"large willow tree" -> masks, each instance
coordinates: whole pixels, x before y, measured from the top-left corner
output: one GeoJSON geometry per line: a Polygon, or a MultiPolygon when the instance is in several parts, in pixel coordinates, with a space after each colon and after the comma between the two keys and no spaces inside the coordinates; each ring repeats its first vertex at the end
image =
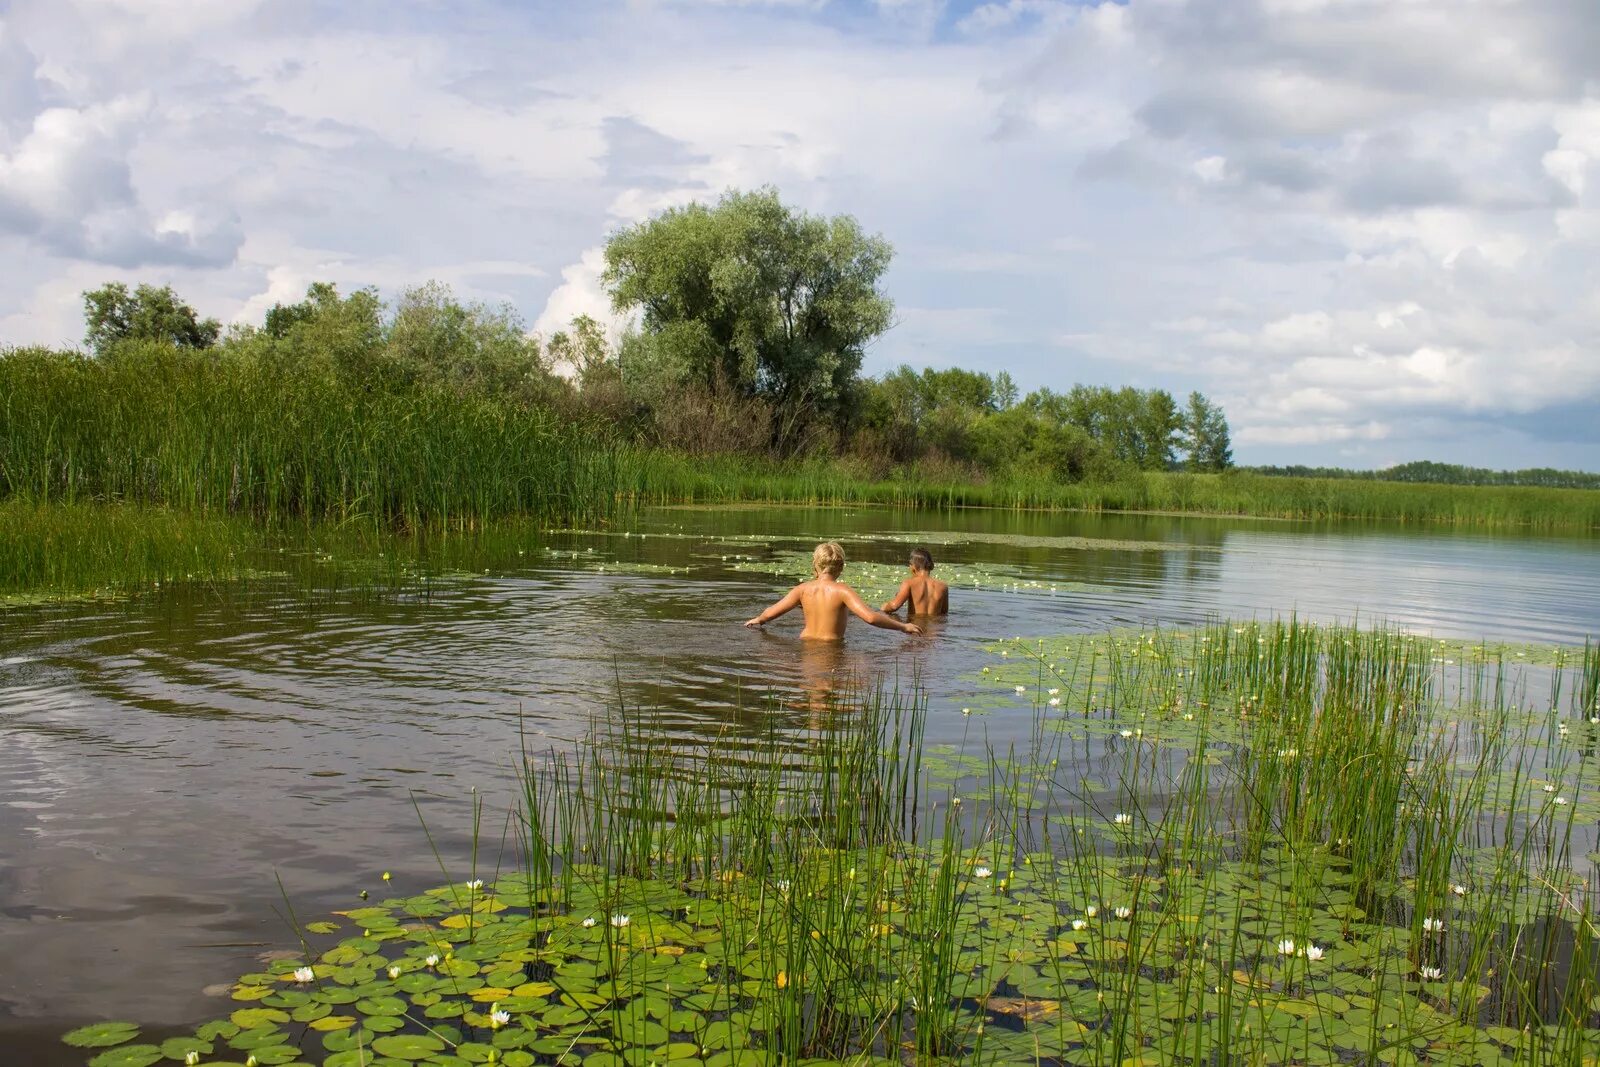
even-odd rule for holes
{"type": "Polygon", "coordinates": [[[893,304],[879,287],[893,250],[881,236],[865,234],[854,218],[812,216],[786,207],[773,189],[728,193],[712,208],[695,202],[616,233],[607,245],[605,279],[618,310],[641,310],[641,335],[632,351],[642,371],[770,402],[777,413],[774,444],[784,448],[809,421],[838,415],[857,377],[866,345],[891,326],[893,304]]]}

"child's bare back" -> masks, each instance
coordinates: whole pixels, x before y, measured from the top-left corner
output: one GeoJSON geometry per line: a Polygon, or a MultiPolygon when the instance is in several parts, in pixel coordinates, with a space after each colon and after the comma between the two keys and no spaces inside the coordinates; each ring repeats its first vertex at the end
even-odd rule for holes
{"type": "Polygon", "coordinates": [[[895,597],[883,605],[883,611],[893,613],[909,602],[912,616],[927,616],[948,614],[949,605],[948,584],[931,576],[934,564],[930,553],[924,548],[919,547],[912,552],[910,562],[911,576],[903,581],[895,597]]]}
{"type": "Polygon", "coordinates": [[[853,588],[837,579],[844,566],[843,549],[835,543],[830,542],[817,546],[813,556],[814,579],[796,586],[782,599],[745,624],[756,628],[800,606],[803,610],[805,625],[800,637],[819,640],[840,640],[844,635],[849,615],[853,614],[872,625],[912,634],[921,634],[921,628],[872,609],[853,588]]]}

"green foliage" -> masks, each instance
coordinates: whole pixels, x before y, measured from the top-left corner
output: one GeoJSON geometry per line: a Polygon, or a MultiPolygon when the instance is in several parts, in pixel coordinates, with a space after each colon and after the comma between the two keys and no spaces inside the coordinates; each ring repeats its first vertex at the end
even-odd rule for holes
{"type": "Polygon", "coordinates": [[[216,319],[200,320],[194,308],[180,302],[172,288],[140,285],[131,294],[125,284],[114,282],[83,293],[86,324],[86,344],[96,353],[105,353],[123,341],[153,341],[186,348],[204,349],[215,344],[221,331],[216,319]]]}
{"type": "Polygon", "coordinates": [[[477,525],[496,517],[523,516],[557,520],[610,510],[614,454],[602,432],[564,422],[554,410],[511,395],[464,391],[459,381],[438,373],[433,380],[383,376],[362,383],[346,379],[325,364],[285,361],[261,339],[249,339],[213,355],[159,345],[126,343],[111,361],[37,350],[0,353],[0,394],[9,400],[0,411],[0,494],[38,501],[136,503],[214,513],[235,513],[272,521],[295,519],[359,520],[378,525],[477,525]]]}
{"type": "Polygon", "coordinates": [[[1218,472],[1231,467],[1231,444],[1228,424],[1221,410],[1197,390],[1190,394],[1187,408],[1181,422],[1181,441],[1187,455],[1185,465],[1188,470],[1218,472]]]}
{"type": "Polygon", "coordinates": [[[1457,485],[1600,489],[1600,473],[1594,473],[1543,468],[1502,471],[1426,461],[1415,461],[1380,470],[1353,470],[1338,468],[1291,466],[1260,466],[1248,468],[1251,473],[1280,477],[1367,480],[1457,485]]]}
{"type": "Polygon", "coordinates": [[[693,203],[619,232],[607,243],[605,279],[618,310],[642,310],[642,335],[629,360],[643,376],[731,389],[741,397],[760,397],[786,410],[773,429],[779,448],[793,447],[810,421],[840,413],[858,372],[865,346],[891,325],[892,304],[878,286],[892,253],[883,238],[866,235],[849,215],[824,220],[783,206],[774,189],[750,193],[727,192],[713,208],[693,203]]]}
{"type": "MultiPolygon", "coordinates": [[[[1170,394],[1163,390],[1114,389],[1078,385],[1063,395],[1042,388],[1017,401],[1015,383],[1003,372],[996,376],[959,369],[914,371],[904,365],[879,379],[864,381],[858,389],[856,453],[864,456],[881,455],[903,463],[931,453],[973,465],[992,476],[1024,474],[1071,482],[1083,480],[1113,481],[1137,470],[1165,470],[1173,466],[1175,450],[1186,422],[1170,394]]],[[[1224,440],[1227,428],[1219,410],[1209,408],[1224,440]]]]}

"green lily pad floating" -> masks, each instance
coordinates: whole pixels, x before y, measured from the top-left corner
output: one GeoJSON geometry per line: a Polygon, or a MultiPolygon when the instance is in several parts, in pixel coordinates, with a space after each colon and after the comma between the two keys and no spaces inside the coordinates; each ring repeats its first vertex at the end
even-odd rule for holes
{"type": "Polygon", "coordinates": [[[181,1061],[189,1054],[205,1055],[211,1053],[214,1047],[213,1042],[196,1037],[181,1036],[165,1039],[159,1049],[166,1058],[181,1061]]]}
{"type": "Polygon", "coordinates": [[[88,1061],[88,1067],[149,1067],[165,1058],[159,1046],[146,1044],[138,1044],[112,1048],[93,1057],[88,1061]]]}
{"type": "Polygon", "coordinates": [[[62,1036],[62,1041],[70,1046],[88,1048],[109,1047],[130,1041],[140,1032],[137,1024],[120,1021],[105,1021],[91,1024],[77,1028],[62,1036]]]}
{"type": "Polygon", "coordinates": [[[381,1055],[404,1060],[424,1060],[444,1051],[447,1047],[444,1041],[430,1035],[423,1034],[384,1035],[375,1039],[372,1046],[373,1050],[381,1055]]]}

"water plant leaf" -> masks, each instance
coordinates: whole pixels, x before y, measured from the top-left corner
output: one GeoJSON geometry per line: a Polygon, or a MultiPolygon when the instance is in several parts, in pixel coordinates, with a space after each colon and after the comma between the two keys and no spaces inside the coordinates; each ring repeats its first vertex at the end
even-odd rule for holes
{"type": "Polygon", "coordinates": [[[149,1067],[163,1059],[164,1055],[160,1047],[148,1044],[133,1044],[109,1049],[94,1056],[88,1062],[88,1067],[149,1067]]]}
{"type": "Polygon", "coordinates": [[[137,1024],[119,1021],[105,1021],[79,1027],[62,1036],[61,1040],[69,1046],[89,1048],[112,1046],[130,1041],[140,1032],[137,1024]]]}
{"type": "Polygon", "coordinates": [[[404,1060],[423,1060],[445,1050],[447,1044],[438,1038],[425,1034],[398,1034],[382,1036],[374,1039],[372,1049],[382,1055],[404,1060]]]}

